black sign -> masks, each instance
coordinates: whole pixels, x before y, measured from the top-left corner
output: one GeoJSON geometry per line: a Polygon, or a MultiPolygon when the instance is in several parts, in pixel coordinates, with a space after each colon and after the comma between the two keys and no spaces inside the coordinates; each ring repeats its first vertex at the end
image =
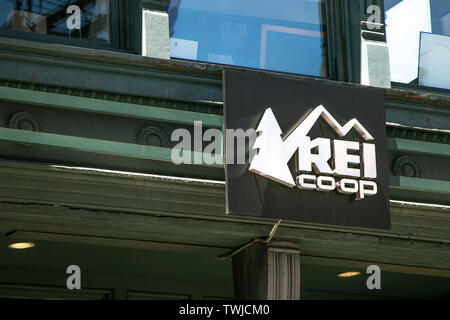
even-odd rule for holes
{"type": "Polygon", "coordinates": [[[379,89],[312,79],[297,79],[286,76],[271,75],[261,72],[237,71],[224,71],[224,91],[226,142],[226,197],[228,214],[242,215],[371,228],[390,228],[388,181],[388,167],[385,124],[384,93],[379,89]],[[238,161],[240,155],[238,141],[244,131],[249,137],[253,129],[255,133],[245,147],[245,162],[238,161]]]}

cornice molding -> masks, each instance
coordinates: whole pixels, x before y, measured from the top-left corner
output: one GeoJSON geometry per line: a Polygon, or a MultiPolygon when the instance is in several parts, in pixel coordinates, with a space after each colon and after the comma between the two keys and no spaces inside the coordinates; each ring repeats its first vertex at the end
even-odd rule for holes
{"type": "MultiPolygon", "coordinates": [[[[38,84],[27,82],[16,81],[0,79],[0,86],[21,89],[32,90],[42,92],[89,98],[142,105],[155,106],[164,108],[204,113],[219,115],[223,114],[223,103],[179,101],[157,98],[129,95],[100,91],[67,87],[38,84]]],[[[450,144],[450,130],[436,130],[424,128],[410,127],[388,122],[386,126],[387,137],[415,140],[434,143],[450,144]]]]}
{"type": "Polygon", "coordinates": [[[450,108],[450,89],[447,94],[447,92],[433,92],[419,91],[413,88],[407,89],[394,88],[390,89],[385,89],[385,96],[387,101],[396,102],[412,102],[416,104],[433,105],[438,105],[444,107],[450,108]]]}
{"type": "Polygon", "coordinates": [[[387,123],[386,128],[387,137],[421,141],[425,142],[445,144],[450,144],[450,132],[447,130],[432,130],[424,128],[419,128],[409,127],[393,124],[387,123]]]}
{"type": "Polygon", "coordinates": [[[101,91],[50,85],[38,84],[27,82],[0,79],[0,86],[21,89],[32,90],[42,92],[89,98],[103,100],[135,104],[160,107],[164,108],[212,114],[222,115],[223,111],[222,104],[181,101],[149,97],[129,95],[101,91]]]}
{"type": "Polygon", "coordinates": [[[106,50],[63,45],[54,43],[47,43],[4,37],[0,37],[0,58],[11,53],[16,60],[24,60],[34,62],[38,62],[39,58],[52,58],[50,63],[55,64],[61,63],[65,64],[72,63],[89,63],[93,65],[93,68],[99,69],[103,66],[108,65],[118,68],[125,67],[131,72],[137,68],[147,72],[152,72],[155,77],[168,78],[177,78],[189,81],[204,83],[208,83],[214,85],[221,85],[222,66],[208,63],[193,61],[187,61],[175,59],[164,59],[152,58],[124,51],[114,50],[106,50]]]}

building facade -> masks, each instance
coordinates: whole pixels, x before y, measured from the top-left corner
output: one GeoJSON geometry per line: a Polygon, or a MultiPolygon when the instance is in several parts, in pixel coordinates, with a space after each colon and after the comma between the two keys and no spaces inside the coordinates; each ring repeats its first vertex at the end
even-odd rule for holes
{"type": "MultiPolygon", "coordinates": [[[[391,299],[448,299],[450,295],[450,98],[449,62],[450,8],[446,1],[346,0],[249,1],[243,5],[236,1],[142,0],[41,1],[0,1],[0,297],[51,299],[391,299]],[[195,135],[195,121],[202,121],[201,134],[210,127],[224,131],[223,71],[249,73],[282,79],[313,81],[320,85],[382,92],[384,100],[389,191],[390,229],[380,229],[226,214],[226,171],[221,163],[173,163],[174,131],[182,128],[195,135]],[[10,247],[15,243],[33,243],[33,248],[18,250],[10,247]],[[404,25],[413,16],[417,30],[404,25]]],[[[247,190],[239,190],[245,199],[247,190]]]]}

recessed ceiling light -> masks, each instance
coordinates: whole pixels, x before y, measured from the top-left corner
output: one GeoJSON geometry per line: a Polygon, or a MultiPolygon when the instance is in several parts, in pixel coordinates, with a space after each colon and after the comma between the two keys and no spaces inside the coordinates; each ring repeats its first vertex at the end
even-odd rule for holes
{"type": "Polygon", "coordinates": [[[35,244],[31,242],[19,242],[15,243],[9,244],[9,248],[14,249],[26,249],[30,248],[35,247],[35,244]]]}
{"type": "Polygon", "coordinates": [[[344,278],[356,276],[360,274],[360,272],[352,271],[348,272],[344,272],[337,275],[339,277],[344,278]]]}

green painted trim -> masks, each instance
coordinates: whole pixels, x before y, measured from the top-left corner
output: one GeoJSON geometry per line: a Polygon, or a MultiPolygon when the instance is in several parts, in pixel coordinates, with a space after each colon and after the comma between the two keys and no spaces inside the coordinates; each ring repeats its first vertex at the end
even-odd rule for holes
{"type": "Polygon", "coordinates": [[[450,145],[446,144],[434,143],[412,140],[397,138],[387,138],[387,146],[388,150],[400,152],[409,152],[421,154],[438,156],[449,157],[450,155],[450,145]]]}
{"type": "Polygon", "coordinates": [[[435,98],[427,101],[421,101],[422,96],[418,96],[419,93],[411,88],[407,92],[405,89],[404,97],[402,97],[406,100],[393,100],[389,98],[389,94],[396,89],[388,89],[386,92],[386,99],[385,104],[386,108],[393,109],[397,109],[417,112],[429,114],[436,114],[442,116],[450,116],[449,103],[449,99],[445,96],[438,95],[434,96],[430,94],[423,96],[430,96],[435,98]],[[440,101],[437,99],[441,99],[440,101]]]}
{"type": "Polygon", "coordinates": [[[209,127],[222,128],[223,124],[223,116],[195,112],[150,106],[144,106],[135,104],[73,96],[21,89],[6,87],[0,87],[0,100],[35,105],[60,108],[78,111],[92,112],[109,115],[120,116],[167,122],[188,125],[193,125],[194,121],[202,121],[203,127],[209,127]]]}
{"type": "Polygon", "coordinates": [[[398,126],[392,126],[387,123],[386,133],[389,138],[397,138],[409,140],[415,140],[422,141],[430,143],[435,143],[450,144],[450,132],[440,131],[423,130],[414,128],[398,126]]]}
{"type": "MultiPolygon", "coordinates": [[[[66,206],[90,209],[94,208],[126,214],[132,212],[144,215],[131,215],[135,218],[125,218],[128,224],[135,219],[138,226],[151,215],[155,216],[153,224],[164,216],[169,224],[163,227],[168,228],[179,218],[186,218],[179,224],[186,228],[190,226],[187,219],[201,220],[207,224],[217,222],[226,238],[232,233],[251,237],[267,236],[277,220],[265,218],[225,215],[225,196],[224,183],[217,181],[177,178],[144,174],[125,174],[120,172],[98,169],[88,170],[75,167],[64,167],[39,163],[5,160],[0,160],[0,200],[7,201],[13,199],[17,202],[32,203],[47,203],[53,208],[54,202],[66,206]],[[227,229],[227,223],[239,223],[240,226],[234,225],[227,229]],[[260,228],[257,233],[252,233],[252,228],[260,228]]],[[[338,226],[284,220],[276,234],[282,236],[284,227],[292,230],[301,229],[307,232],[314,230],[372,235],[411,240],[438,242],[448,238],[450,234],[450,206],[423,204],[398,201],[391,201],[392,231],[338,226]]],[[[49,214],[49,208],[43,205],[42,213],[49,214]]],[[[137,228],[147,233],[151,231],[147,227],[137,228]]],[[[110,215],[107,223],[113,223],[114,218],[110,215]]],[[[197,231],[195,237],[203,232],[197,231]]],[[[103,222],[102,227],[109,227],[103,222]]],[[[215,231],[215,237],[220,235],[215,231]]],[[[22,228],[29,231],[33,229],[22,228]]],[[[4,212],[10,212],[8,208],[4,212]]],[[[293,234],[283,234],[288,236],[293,234]]]]}
{"type": "Polygon", "coordinates": [[[30,82],[0,79],[0,87],[7,87],[28,90],[73,96],[84,97],[95,99],[119,102],[149,106],[160,107],[168,109],[172,109],[203,113],[219,115],[223,115],[223,104],[218,102],[213,102],[184,101],[137,95],[118,93],[107,91],[101,91],[92,89],[68,87],[55,85],[41,84],[30,82]]]}
{"type": "MultiPolygon", "coordinates": [[[[394,272],[410,274],[415,275],[436,276],[441,277],[450,277],[450,270],[431,268],[416,267],[383,263],[379,265],[382,271],[394,272]]],[[[367,269],[367,261],[349,260],[338,259],[301,255],[302,263],[323,266],[338,266],[343,268],[354,269],[367,269]]]]}
{"type": "MultiPolygon", "coordinates": [[[[219,220],[197,219],[181,216],[175,218],[166,216],[163,212],[155,214],[129,214],[121,210],[109,211],[99,204],[93,209],[80,208],[79,204],[54,206],[60,202],[51,202],[47,205],[37,204],[32,201],[14,198],[12,203],[10,198],[7,203],[0,203],[2,230],[24,230],[36,232],[59,233],[63,230],[67,234],[107,238],[165,242],[228,248],[237,248],[253,239],[265,237],[269,234],[274,224],[251,223],[238,219],[233,223],[223,216],[219,220]]],[[[413,234],[428,225],[420,224],[420,214],[411,218],[409,226],[402,224],[405,228],[399,230],[400,225],[393,225],[392,230],[381,233],[366,228],[364,235],[357,230],[351,231],[347,228],[307,228],[299,222],[293,228],[283,221],[276,233],[276,239],[299,242],[302,254],[334,258],[379,262],[445,269],[450,269],[450,255],[448,235],[448,218],[434,229],[429,228],[428,235],[434,235],[433,230],[443,226],[442,239],[419,239],[413,234]]],[[[152,207],[152,202],[147,202],[147,210],[152,207]]],[[[22,184],[30,189],[26,179],[22,184]]]]}
{"type": "Polygon", "coordinates": [[[390,188],[396,188],[410,190],[427,192],[440,193],[450,194],[450,181],[435,180],[429,179],[416,178],[399,176],[390,176],[390,188]]]}
{"type": "Polygon", "coordinates": [[[79,235],[75,235],[64,233],[51,233],[16,230],[6,236],[8,239],[19,240],[26,239],[42,241],[48,241],[65,242],[114,247],[153,250],[181,252],[196,252],[220,255],[228,251],[228,248],[214,247],[202,245],[198,245],[174,243],[167,242],[149,241],[129,239],[122,239],[102,237],[79,235]]]}
{"type": "MultiPolygon", "coordinates": [[[[103,140],[54,134],[39,132],[13,129],[0,127],[0,141],[4,141],[22,144],[48,146],[73,150],[79,151],[128,157],[149,159],[170,162],[172,149],[168,148],[150,146],[103,140]]],[[[195,164],[193,160],[196,155],[202,159],[204,154],[196,152],[189,152],[192,164],[195,164]]],[[[223,168],[223,164],[207,164],[203,162],[201,165],[223,168]]]]}

